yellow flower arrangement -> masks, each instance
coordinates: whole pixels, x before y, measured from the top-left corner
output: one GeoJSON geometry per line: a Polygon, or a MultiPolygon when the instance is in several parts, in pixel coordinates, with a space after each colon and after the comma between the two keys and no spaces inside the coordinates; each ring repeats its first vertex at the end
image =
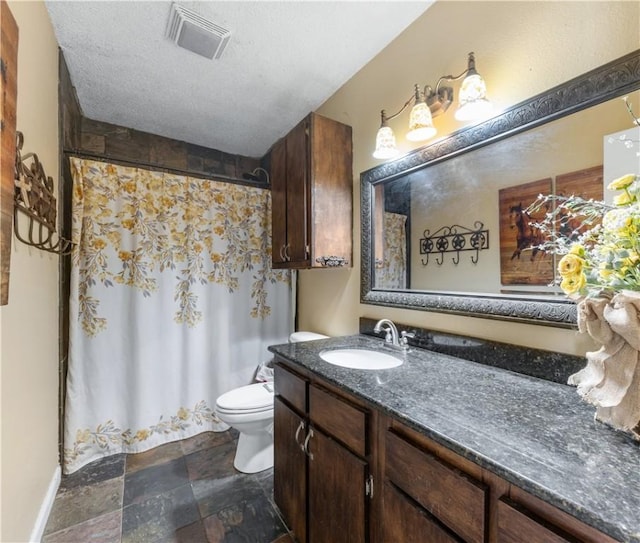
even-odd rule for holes
{"type": "Polygon", "coordinates": [[[539,209],[552,200],[555,204],[555,210],[547,215],[545,220],[535,226],[547,233],[548,239],[540,248],[551,253],[562,255],[557,266],[560,287],[567,296],[574,298],[591,297],[626,290],[640,291],[640,175],[627,174],[608,183],[607,189],[621,191],[609,205],[601,201],[587,200],[574,196],[540,196],[532,209],[539,209]],[[567,234],[558,232],[557,224],[563,216],[580,220],[580,227],[567,234]]]}

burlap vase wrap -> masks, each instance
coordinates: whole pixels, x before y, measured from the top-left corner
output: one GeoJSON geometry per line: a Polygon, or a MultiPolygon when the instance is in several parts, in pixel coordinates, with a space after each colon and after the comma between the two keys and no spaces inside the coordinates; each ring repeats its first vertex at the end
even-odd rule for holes
{"type": "Polygon", "coordinates": [[[596,419],[613,427],[630,433],[636,439],[640,441],[640,292],[623,291],[610,298],[585,299],[578,304],[578,327],[581,332],[586,332],[602,346],[598,351],[585,353],[588,361],[586,367],[577,373],[569,377],[569,384],[576,385],[579,394],[588,402],[596,406],[596,419]]]}

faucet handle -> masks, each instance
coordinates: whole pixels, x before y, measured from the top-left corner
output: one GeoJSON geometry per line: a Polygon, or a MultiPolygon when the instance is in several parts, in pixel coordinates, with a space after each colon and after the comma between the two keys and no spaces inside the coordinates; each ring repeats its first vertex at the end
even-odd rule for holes
{"type": "Polygon", "coordinates": [[[392,333],[390,328],[385,328],[387,329],[382,330],[386,332],[385,337],[385,343],[391,344],[392,343],[393,343],[392,333]]]}
{"type": "Polygon", "coordinates": [[[414,330],[413,332],[401,331],[400,336],[401,334],[401,340],[400,340],[402,344],[405,348],[409,345],[408,339],[411,339],[416,337],[416,333],[414,330]]]}

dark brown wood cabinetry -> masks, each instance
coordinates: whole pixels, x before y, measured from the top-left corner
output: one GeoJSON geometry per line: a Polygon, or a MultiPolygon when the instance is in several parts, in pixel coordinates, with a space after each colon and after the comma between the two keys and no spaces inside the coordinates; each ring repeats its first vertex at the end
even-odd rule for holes
{"type": "Polygon", "coordinates": [[[368,523],[369,512],[370,462],[366,454],[368,448],[366,438],[369,414],[358,406],[334,394],[319,383],[294,373],[280,364],[275,365],[276,393],[274,423],[275,452],[274,457],[274,498],[286,521],[300,543],[348,542],[357,543],[370,541],[368,523]]]}
{"type": "Polygon", "coordinates": [[[274,475],[274,498],[287,522],[288,526],[297,536],[301,543],[306,542],[306,526],[307,478],[305,474],[307,459],[306,454],[301,446],[300,438],[305,438],[306,421],[277,396],[274,405],[274,475]]]}
{"type": "Polygon", "coordinates": [[[300,543],[350,542],[400,543],[616,543],[613,539],[474,463],[379,410],[362,399],[349,394],[307,370],[278,359],[275,366],[275,447],[274,496],[284,518],[300,543]]]}
{"type": "Polygon", "coordinates": [[[331,266],[351,266],[352,252],[352,192],[353,188],[351,127],[312,112],[273,147],[270,154],[272,197],[272,259],[274,268],[307,268],[331,266]]]}
{"type": "MultiPolygon", "coordinates": [[[[456,534],[463,540],[469,543],[483,543],[485,539],[488,499],[488,489],[486,485],[454,467],[390,429],[386,435],[385,481],[399,489],[432,517],[433,523],[442,526],[443,533],[450,532],[452,536],[456,534]]],[[[397,522],[392,515],[385,515],[384,524],[397,522]]]]}

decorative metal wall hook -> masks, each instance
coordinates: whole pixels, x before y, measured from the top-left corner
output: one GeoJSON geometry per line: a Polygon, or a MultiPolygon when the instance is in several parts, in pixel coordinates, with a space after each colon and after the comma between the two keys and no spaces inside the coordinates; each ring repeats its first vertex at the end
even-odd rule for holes
{"type": "Polygon", "coordinates": [[[429,254],[438,253],[435,260],[440,267],[444,262],[444,253],[449,253],[453,252],[456,254],[452,258],[453,265],[458,265],[460,261],[460,251],[476,251],[471,256],[471,260],[473,264],[477,264],[479,259],[479,250],[489,249],[489,231],[483,228],[483,223],[479,221],[475,221],[473,229],[458,225],[446,226],[442,227],[432,234],[428,228],[423,233],[424,237],[420,239],[420,255],[426,255],[426,259],[421,257],[422,266],[426,266],[429,262],[429,254]]]}
{"type": "Polygon", "coordinates": [[[26,244],[45,251],[63,255],[70,254],[72,247],[72,242],[56,235],[56,226],[57,210],[53,179],[47,176],[41,163],[35,153],[27,153],[24,157],[21,153],[24,142],[23,134],[17,130],[16,136],[15,180],[14,199],[14,231],[17,239],[26,244]],[[27,217],[28,221],[27,229],[28,235],[24,236],[20,229],[19,213],[27,217]]]}

